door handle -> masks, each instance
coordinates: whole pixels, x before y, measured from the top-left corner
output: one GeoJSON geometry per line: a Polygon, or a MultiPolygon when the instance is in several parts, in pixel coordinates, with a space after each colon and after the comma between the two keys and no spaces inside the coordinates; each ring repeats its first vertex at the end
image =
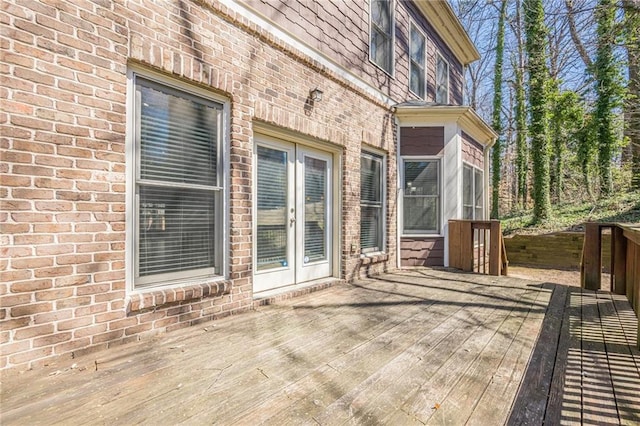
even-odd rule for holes
{"type": "Polygon", "coordinates": [[[296,219],[294,218],[290,218],[290,226],[291,226],[295,223],[296,219]]]}

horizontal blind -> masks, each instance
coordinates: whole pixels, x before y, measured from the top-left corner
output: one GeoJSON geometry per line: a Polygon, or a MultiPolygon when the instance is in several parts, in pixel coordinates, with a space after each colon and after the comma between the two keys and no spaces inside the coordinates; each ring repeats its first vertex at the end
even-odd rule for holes
{"type": "Polygon", "coordinates": [[[139,277],[156,274],[214,267],[215,252],[214,254],[215,228],[214,206],[216,192],[204,190],[150,187],[143,186],[139,187],[139,246],[138,259],[139,277]]]}
{"type": "Polygon", "coordinates": [[[380,204],[382,200],[381,193],[381,174],[382,164],[380,158],[365,156],[361,156],[361,176],[360,180],[361,186],[361,202],[369,204],[380,204]]]}
{"type": "Polygon", "coordinates": [[[439,173],[438,169],[439,165],[438,161],[405,161],[404,166],[405,196],[435,195],[439,195],[439,173]]]}
{"type": "Polygon", "coordinates": [[[374,206],[361,206],[361,224],[360,229],[361,233],[360,240],[363,251],[377,251],[381,250],[381,230],[382,226],[381,219],[382,208],[374,206]]]}
{"type": "Polygon", "coordinates": [[[305,201],[304,206],[305,210],[304,215],[305,219],[304,226],[304,263],[326,259],[326,187],[327,178],[326,174],[327,166],[327,161],[309,157],[305,157],[304,162],[304,193],[305,201]]]}
{"type": "Polygon", "coordinates": [[[276,267],[288,266],[287,249],[288,226],[287,221],[288,165],[287,152],[261,146],[257,147],[257,177],[258,184],[257,193],[258,203],[257,220],[257,270],[264,270],[276,267]]]}
{"type": "Polygon", "coordinates": [[[219,106],[213,103],[199,102],[184,95],[179,96],[170,89],[139,79],[140,107],[140,179],[178,183],[218,186],[217,173],[217,144],[219,106]]]}

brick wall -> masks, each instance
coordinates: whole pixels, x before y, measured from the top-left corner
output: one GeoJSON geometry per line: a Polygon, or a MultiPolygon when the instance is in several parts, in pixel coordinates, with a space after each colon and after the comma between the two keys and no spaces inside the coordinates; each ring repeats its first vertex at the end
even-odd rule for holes
{"type": "MultiPolygon", "coordinates": [[[[352,279],[360,266],[359,250],[351,251],[351,242],[359,240],[359,155],[363,142],[389,153],[388,182],[395,182],[394,135],[393,120],[388,109],[320,65],[214,1],[173,0],[160,3],[151,0],[95,1],[44,0],[37,2],[7,2],[0,13],[4,28],[1,36],[3,84],[1,89],[2,207],[2,269],[0,273],[0,368],[43,365],[55,356],[100,349],[252,308],[252,177],[253,123],[258,120],[341,147],[343,153],[341,278],[352,279]],[[230,103],[230,201],[229,269],[226,280],[136,294],[127,290],[125,268],[126,210],[126,130],[127,68],[134,64],[227,97],[230,103]],[[303,107],[312,87],[322,87],[325,99],[310,112],[303,107]]],[[[383,260],[379,269],[395,267],[395,213],[388,213],[388,261],[383,260]]],[[[395,212],[394,190],[389,191],[388,212],[395,212]]]]}

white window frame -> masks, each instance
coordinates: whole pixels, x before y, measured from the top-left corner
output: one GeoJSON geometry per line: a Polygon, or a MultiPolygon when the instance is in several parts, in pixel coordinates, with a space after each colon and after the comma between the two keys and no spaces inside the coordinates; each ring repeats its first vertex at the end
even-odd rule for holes
{"type": "MultiPolygon", "coordinates": [[[[412,20],[410,25],[409,44],[410,42],[409,53],[409,69],[408,84],[410,92],[417,96],[421,99],[425,99],[427,90],[426,67],[427,36],[418,25],[412,20]],[[422,70],[421,76],[422,80],[422,93],[417,93],[412,90],[411,86],[411,81],[412,75],[411,68],[415,62],[412,57],[411,53],[413,50],[411,44],[413,39],[412,34],[414,30],[420,34],[424,40],[424,50],[422,58],[421,70],[422,70]]],[[[420,64],[415,64],[420,67],[420,64]]]]}
{"type": "MultiPolygon", "coordinates": [[[[375,249],[364,249],[360,243],[360,246],[362,255],[370,255],[382,253],[385,253],[387,225],[386,204],[386,196],[387,192],[386,183],[386,163],[387,159],[386,155],[370,150],[361,150],[361,158],[366,157],[380,161],[381,165],[380,170],[380,191],[381,203],[380,210],[381,208],[380,245],[377,250],[375,249]]],[[[360,206],[361,212],[363,207],[368,205],[360,200],[360,206]]]]}
{"type": "Polygon", "coordinates": [[[444,175],[443,166],[444,161],[442,156],[401,156],[399,175],[400,177],[400,212],[399,217],[401,233],[402,237],[443,237],[443,230],[444,196],[443,189],[443,179],[444,175]],[[406,231],[404,225],[404,217],[405,177],[405,162],[419,162],[421,161],[436,161],[438,164],[438,182],[439,200],[438,219],[437,223],[438,229],[434,230],[410,231],[406,231]]]}
{"type": "Polygon", "coordinates": [[[372,10],[373,0],[369,0],[369,39],[368,43],[369,51],[369,61],[381,70],[392,77],[393,77],[395,70],[395,0],[385,0],[389,4],[390,14],[390,44],[391,48],[389,53],[390,57],[390,69],[387,70],[376,62],[372,56],[372,39],[374,28],[373,15],[372,10]]]}
{"type": "Polygon", "coordinates": [[[229,203],[228,176],[229,153],[228,148],[230,137],[229,127],[230,105],[228,99],[220,97],[196,86],[166,76],[137,65],[131,65],[127,71],[127,90],[126,177],[126,241],[125,245],[126,257],[126,285],[128,292],[139,293],[164,288],[178,287],[226,279],[228,271],[228,227],[229,220],[228,207],[229,203]],[[139,127],[137,101],[136,76],[191,97],[218,104],[222,106],[218,127],[218,191],[215,222],[216,241],[215,250],[215,268],[209,268],[152,275],[142,278],[137,277],[139,251],[138,246],[138,221],[137,178],[140,157],[138,153],[139,146],[138,135],[139,127]]]}
{"type": "Polygon", "coordinates": [[[435,98],[436,103],[441,104],[449,104],[450,100],[450,65],[449,63],[440,52],[437,52],[435,67],[435,94],[436,100],[435,98]],[[439,91],[438,88],[442,85],[438,80],[438,62],[441,61],[445,64],[447,68],[446,77],[446,84],[444,84],[446,88],[446,99],[443,101],[438,99],[438,95],[439,91]]]}
{"type": "Polygon", "coordinates": [[[463,162],[463,171],[462,188],[461,192],[462,196],[462,218],[469,220],[485,220],[485,195],[484,174],[484,170],[470,163],[463,162]],[[469,206],[464,204],[464,169],[466,168],[470,169],[472,178],[471,184],[473,205],[472,206],[472,218],[465,218],[464,212],[465,206],[469,206]],[[478,206],[475,205],[476,195],[475,191],[476,187],[476,175],[479,171],[482,177],[482,185],[481,185],[483,193],[481,198],[483,203],[482,208],[482,218],[476,217],[476,210],[478,206]]]}

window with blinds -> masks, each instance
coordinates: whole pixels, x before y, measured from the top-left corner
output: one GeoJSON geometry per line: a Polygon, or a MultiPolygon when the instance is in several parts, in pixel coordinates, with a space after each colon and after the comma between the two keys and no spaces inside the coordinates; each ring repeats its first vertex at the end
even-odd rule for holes
{"type": "Polygon", "coordinates": [[[184,278],[207,276],[219,273],[220,243],[221,239],[219,235],[222,189],[220,185],[220,128],[222,105],[137,76],[135,80],[136,128],[135,138],[136,172],[135,188],[136,194],[136,226],[135,287],[142,287],[184,278]]]}
{"type": "Polygon", "coordinates": [[[377,65],[391,75],[393,64],[393,17],[391,0],[371,0],[371,5],[370,46],[370,59],[377,65]]]}
{"type": "Polygon", "coordinates": [[[483,220],[484,216],[483,171],[466,164],[463,167],[463,219],[476,220],[483,220]]]}
{"type": "Polygon", "coordinates": [[[408,234],[427,234],[440,233],[440,165],[439,160],[405,160],[403,164],[403,233],[408,234]]]}
{"type": "Polygon", "coordinates": [[[361,208],[360,241],[361,249],[363,253],[383,251],[384,222],[383,205],[383,157],[372,154],[363,153],[361,157],[361,173],[360,177],[361,191],[361,208]]]}
{"type": "Polygon", "coordinates": [[[436,103],[443,104],[449,104],[449,65],[442,56],[438,53],[436,61],[436,103]]]}
{"type": "Polygon", "coordinates": [[[424,100],[425,94],[425,49],[426,39],[423,33],[412,23],[411,27],[410,38],[410,90],[415,94],[424,100]]]}

